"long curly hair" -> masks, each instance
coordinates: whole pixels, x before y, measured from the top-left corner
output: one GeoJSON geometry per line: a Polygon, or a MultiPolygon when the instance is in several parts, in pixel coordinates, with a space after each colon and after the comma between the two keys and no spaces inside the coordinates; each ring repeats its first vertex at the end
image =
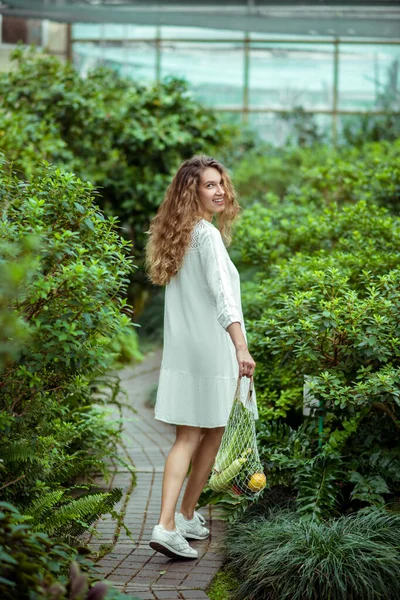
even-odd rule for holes
{"type": "Polygon", "coordinates": [[[227,246],[231,241],[230,233],[232,224],[239,212],[240,207],[236,199],[236,194],[227,170],[220,162],[211,157],[203,155],[196,155],[184,162],[179,168],[167,190],[164,199],[150,225],[148,233],[149,238],[146,248],[146,269],[150,279],[156,285],[166,285],[179,270],[182,265],[185,254],[190,241],[192,231],[195,225],[202,217],[202,209],[198,193],[201,172],[208,168],[215,168],[220,172],[225,192],[225,207],[223,211],[217,214],[217,225],[227,246]]]}

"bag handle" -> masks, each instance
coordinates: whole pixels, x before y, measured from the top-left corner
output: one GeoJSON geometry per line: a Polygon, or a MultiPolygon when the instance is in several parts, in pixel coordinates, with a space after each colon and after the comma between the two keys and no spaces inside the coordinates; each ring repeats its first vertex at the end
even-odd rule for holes
{"type": "MultiPolygon", "coordinates": [[[[247,396],[246,401],[253,402],[253,392],[254,386],[253,375],[252,377],[251,375],[250,380],[249,388],[247,396]]],[[[237,385],[234,398],[238,398],[239,396],[241,380],[241,378],[239,375],[237,385]]]]}

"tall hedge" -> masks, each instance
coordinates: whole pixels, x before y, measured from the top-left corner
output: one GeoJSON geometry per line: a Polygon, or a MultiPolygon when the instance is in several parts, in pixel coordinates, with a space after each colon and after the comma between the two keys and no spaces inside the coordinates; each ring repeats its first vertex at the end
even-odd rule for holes
{"type": "Polygon", "coordinates": [[[256,204],[245,211],[236,230],[235,252],[242,266],[252,274],[243,291],[245,313],[248,318],[249,341],[257,366],[256,380],[261,419],[259,437],[271,484],[284,483],[296,489],[299,512],[318,518],[326,517],[335,510],[353,510],[398,503],[400,494],[400,455],[398,441],[400,422],[400,294],[400,219],[383,205],[394,211],[399,203],[400,180],[398,142],[391,147],[386,144],[368,146],[352,161],[349,150],[335,163],[327,161],[303,172],[301,185],[291,189],[282,200],[270,195],[264,204],[256,204]],[[316,403],[309,416],[303,416],[305,382],[316,403]]]}
{"type": "MultiPolygon", "coordinates": [[[[120,489],[107,494],[88,495],[72,501],[70,486],[71,479],[89,472],[106,472],[104,457],[115,455],[119,425],[109,417],[105,407],[108,398],[101,393],[106,370],[115,358],[111,345],[116,336],[132,327],[125,298],[131,268],[130,245],[117,234],[115,218],[106,218],[96,205],[93,187],[71,174],[48,165],[38,168],[29,183],[17,178],[5,161],[0,171],[0,336],[0,498],[15,504],[32,517],[32,526],[56,535],[76,536],[101,513],[110,511],[121,495],[120,489]]],[[[115,395],[117,388],[110,381],[109,392],[115,395]]]]}

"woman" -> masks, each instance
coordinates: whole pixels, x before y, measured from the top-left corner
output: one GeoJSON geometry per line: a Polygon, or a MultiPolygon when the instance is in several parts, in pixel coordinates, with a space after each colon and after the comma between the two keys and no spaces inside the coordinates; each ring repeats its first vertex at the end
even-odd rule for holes
{"type": "Polygon", "coordinates": [[[231,409],[238,377],[249,378],[241,383],[241,393],[246,398],[250,379],[254,374],[255,363],[248,351],[241,304],[239,275],[227,252],[221,236],[229,243],[231,226],[239,211],[233,187],[226,169],[215,159],[204,156],[194,156],[180,166],[151,225],[146,260],[149,275],[153,283],[166,286],[164,322],[164,348],[154,418],[176,425],[176,440],[166,460],[163,480],[161,512],[159,522],[154,528],[150,544],[152,548],[170,557],[181,558],[197,558],[197,551],[188,544],[187,539],[205,539],[209,534],[204,518],[195,511],[196,504],[211,471],[231,409]],[[191,470],[179,512],[175,514],[177,502],[190,464],[191,470]],[[219,230],[211,222],[215,215],[219,230]]]}

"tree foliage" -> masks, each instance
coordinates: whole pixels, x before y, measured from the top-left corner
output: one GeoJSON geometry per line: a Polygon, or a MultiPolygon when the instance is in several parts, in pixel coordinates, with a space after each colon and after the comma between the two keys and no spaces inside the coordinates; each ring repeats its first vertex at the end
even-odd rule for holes
{"type": "Polygon", "coordinates": [[[256,383],[261,419],[259,437],[271,485],[283,483],[298,490],[298,508],[303,515],[319,519],[329,516],[333,508],[340,511],[396,503],[400,490],[400,454],[397,441],[400,424],[400,294],[400,221],[396,214],[400,199],[399,142],[392,145],[384,142],[353,151],[345,150],[342,156],[322,157],[321,163],[302,170],[296,183],[281,200],[271,194],[265,200],[246,209],[236,229],[234,254],[243,271],[251,274],[251,280],[243,286],[244,312],[250,320],[248,324],[249,343],[257,364],[256,383]],[[316,404],[309,417],[303,416],[305,375],[316,404]],[[279,418],[292,427],[290,437],[286,430],[275,431],[269,421],[279,418]]]}
{"type": "Polygon", "coordinates": [[[93,188],[72,174],[47,165],[38,168],[30,182],[20,181],[4,161],[0,172],[1,210],[0,309],[1,332],[0,433],[0,497],[14,503],[30,515],[33,528],[72,539],[90,525],[99,514],[110,511],[122,495],[119,489],[111,493],[72,498],[88,489],[87,484],[70,488],[72,479],[90,472],[108,473],[103,458],[116,456],[116,445],[119,438],[119,423],[109,415],[104,405],[118,394],[118,382],[111,379],[107,382],[105,372],[113,363],[116,354],[111,345],[118,333],[131,331],[130,310],[124,298],[132,268],[129,244],[117,234],[115,217],[106,219],[95,203],[93,188]]]}
{"type": "Polygon", "coordinates": [[[31,175],[38,161],[45,159],[73,172],[83,180],[88,180],[100,190],[96,200],[109,213],[118,216],[129,229],[137,260],[145,242],[149,221],[156,212],[171,178],[171,173],[182,161],[196,153],[209,152],[217,146],[222,147],[228,136],[229,128],[221,124],[215,115],[195,101],[185,81],[169,78],[159,84],[145,85],[122,78],[110,69],[96,68],[82,79],[71,64],[62,64],[56,57],[19,49],[13,55],[17,63],[14,70],[0,75],[0,146],[8,160],[12,160],[26,176],[31,175]]]}

